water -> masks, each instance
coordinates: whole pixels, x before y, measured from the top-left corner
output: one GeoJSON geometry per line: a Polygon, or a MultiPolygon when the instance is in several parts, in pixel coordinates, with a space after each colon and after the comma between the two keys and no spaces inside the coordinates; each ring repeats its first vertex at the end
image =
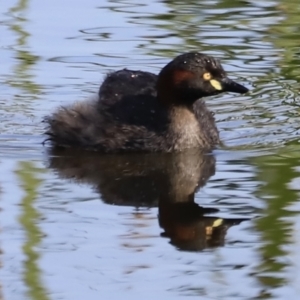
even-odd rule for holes
{"type": "Polygon", "coordinates": [[[0,8],[0,63],[0,203],[1,227],[0,238],[1,256],[0,299],[141,299],[298,299],[300,291],[299,252],[300,241],[299,194],[300,189],[299,120],[299,64],[299,21],[300,6],[297,1],[185,1],[102,1],[47,1],[3,1],[0,8]],[[198,49],[220,58],[229,75],[250,88],[251,92],[243,96],[226,94],[207,99],[208,106],[216,113],[217,124],[226,147],[215,151],[210,155],[192,152],[178,155],[131,155],[103,157],[84,153],[51,153],[42,145],[44,128],[43,118],[58,106],[88,97],[95,92],[108,71],[126,67],[156,72],[177,54],[198,49]]]}

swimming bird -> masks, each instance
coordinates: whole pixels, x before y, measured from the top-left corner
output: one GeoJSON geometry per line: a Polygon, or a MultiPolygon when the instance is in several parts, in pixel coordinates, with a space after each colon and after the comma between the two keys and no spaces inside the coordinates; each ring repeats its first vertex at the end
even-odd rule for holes
{"type": "Polygon", "coordinates": [[[158,75],[149,72],[124,69],[108,74],[100,87],[96,99],[80,102],[67,106],[58,108],[52,115],[45,118],[47,125],[46,134],[53,146],[82,148],[107,153],[134,152],[173,152],[193,148],[208,150],[215,148],[220,142],[219,134],[215,122],[214,115],[207,108],[202,98],[226,92],[246,93],[248,89],[228,78],[226,73],[218,60],[210,56],[196,52],[190,52],[179,55],[165,66],[158,75]]]}

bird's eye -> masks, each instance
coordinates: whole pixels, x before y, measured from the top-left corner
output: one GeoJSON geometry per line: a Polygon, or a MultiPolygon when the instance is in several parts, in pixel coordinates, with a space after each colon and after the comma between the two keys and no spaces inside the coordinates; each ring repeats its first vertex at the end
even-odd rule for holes
{"type": "Polygon", "coordinates": [[[210,80],[212,77],[211,73],[209,72],[207,72],[203,74],[203,79],[206,80],[210,80]]]}

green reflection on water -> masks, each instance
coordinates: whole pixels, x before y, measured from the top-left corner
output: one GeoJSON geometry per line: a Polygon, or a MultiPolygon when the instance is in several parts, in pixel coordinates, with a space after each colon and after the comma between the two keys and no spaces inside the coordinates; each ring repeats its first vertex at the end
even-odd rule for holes
{"type": "Polygon", "coordinates": [[[13,87],[19,88],[32,96],[38,94],[40,91],[40,86],[32,80],[33,76],[30,72],[33,65],[37,62],[39,58],[31,53],[28,49],[30,48],[28,45],[28,39],[31,35],[24,28],[27,22],[27,19],[21,15],[27,10],[28,6],[28,0],[20,0],[16,5],[9,10],[16,16],[12,25],[10,25],[10,29],[17,35],[17,39],[16,43],[13,47],[16,53],[17,63],[14,69],[13,75],[7,82],[13,87]]]}
{"type": "Polygon", "coordinates": [[[293,244],[293,239],[294,217],[299,215],[300,212],[292,209],[292,205],[298,201],[297,191],[292,189],[290,185],[294,178],[299,177],[299,173],[295,170],[295,166],[299,165],[300,155],[300,145],[296,143],[291,143],[277,152],[277,154],[263,157],[259,157],[255,159],[258,169],[258,179],[264,183],[258,190],[258,196],[263,199],[266,206],[262,213],[262,217],[255,221],[255,228],[259,233],[261,242],[258,250],[260,257],[259,265],[257,266],[255,275],[263,288],[260,298],[268,298],[273,299],[272,290],[277,287],[287,286],[289,279],[285,273],[285,269],[290,266],[289,250],[293,244]]]}
{"type": "Polygon", "coordinates": [[[35,209],[34,205],[37,197],[37,190],[41,183],[41,180],[39,180],[37,174],[41,172],[39,169],[35,168],[33,163],[29,162],[21,162],[17,173],[20,179],[25,195],[22,201],[22,213],[20,217],[20,222],[23,226],[26,238],[23,248],[24,254],[26,258],[24,264],[24,278],[25,284],[28,288],[28,293],[31,299],[38,300],[45,300],[49,299],[46,290],[43,286],[41,279],[42,274],[40,268],[38,267],[39,253],[34,249],[41,243],[42,237],[42,233],[37,225],[40,218],[39,212],[35,209]]]}
{"type": "MultiPolygon", "coordinates": [[[[153,26],[164,30],[169,33],[165,37],[175,37],[178,41],[171,44],[164,44],[163,39],[158,40],[156,35],[146,41],[152,45],[142,45],[141,48],[145,48],[150,56],[154,54],[161,56],[166,56],[171,57],[179,53],[190,51],[199,51],[214,54],[222,53],[222,58],[226,55],[229,57],[235,57],[239,50],[249,51],[248,37],[240,33],[236,34],[235,32],[243,31],[248,33],[252,20],[251,18],[243,17],[239,17],[239,10],[244,9],[246,5],[245,1],[239,0],[200,1],[195,0],[183,1],[164,1],[169,9],[167,13],[160,13],[148,16],[142,18],[156,20],[153,26]],[[229,38],[234,38],[232,37],[241,38],[245,41],[236,43],[226,42],[229,38]],[[215,41],[221,39],[225,42],[215,41]]],[[[265,13],[274,8],[266,6],[260,9],[265,13]]]]}
{"type": "MultiPolygon", "coordinates": [[[[282,50],[280,60],[281,73],[284,75],[285,79],[290,79],[295,80],[296,78],[300,78],[300,67],[299,69],[300,61],[300,50],[299,46],[300,34],[300,25],[299,21],[300,9],[299,0],[291,0],[289,1],[282,1],[278,4],[277,8],[283,18],[280,22],[275,24],[270,30],[268,37],[277,48],[282,50]]],[[[299,88],[299,85],[296,86],[299,88]]]]}
{"type": "MultiPolygon", "coordinates": [[[[221,52],[233,57],[236,50],[241,49],[247,50],[249,46],[246,42],[233,45],[227,42],[221,43],[216,43],[214,39],[227,38],[228,36],[222,32],[228,31],[233,32],[243,27],[246,32],[250,21],[243,17],[239,17],[239,13],[233,13],[233,8],[242,9],[245,7],[245,1],[241,0],[223,0],[209,1],[189,0],[185,1],[173,0],[168,0],[162,1],[168,10],[165,12],[156,11],[151,14],[146,14],[142,12],[134,12],[133,7],[131,13],[128,12],[127,1],[121,0],[110,0],[109,2],[116,4],[109,9],[117,13],[121,12],[128,14],[128,18],[131,19],[130,23],[138,24],[149,24],[150,32],[143,35],[143,40],[137,47],[143,49],[146,55],[151,55],[172,57],[180,53],[191,51],[199,51],[213,53],[221,52]],[[153,35],[153,28],[159,29],[158,34],[155,30],[153,35]],[[211,32],[211,36],[206,34],[211,32]]],[[[261,9],[264,11],[274,8],[264,7],[261,9]]],[[[135,6],[140,6],[136,2],[135,6]]]]}

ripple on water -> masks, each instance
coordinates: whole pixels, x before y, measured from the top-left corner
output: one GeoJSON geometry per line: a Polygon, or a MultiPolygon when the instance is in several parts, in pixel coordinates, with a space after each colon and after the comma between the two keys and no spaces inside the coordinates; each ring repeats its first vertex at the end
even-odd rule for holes
{"type": "Polygon", "coordinates": [[[120,295],[133,299],[148,298],[166,299],[196,297],[203,299],[287,299],[298,299],[299,283],[299,192],[299,46],[299,1],[187,1],[154,1],[142,4],[135,1],[63,1],[28,1],[13,4],[5,0],[0,8],[0,36],[4,38],[0,50],[1,63],[0,76],[0,187],[2,272],[1,285],[5,299],[45,299],[51,297],[63,299],[97,299],[109,294],[111,299],[120,299],[120,295]],[[106,73],[121,68],[141,69],[157,73],[171,58],[183,52],[197,50],[213,55],[220,59],[231,77],[247,85],[251,90],[247,95],[239,96],[227,94],[207,99],[208,106],[214,111],[225,146],[209,155],[181,154],[173,156],[158,155],[101,157],[93,153],[49,153],[49,148],[42,146],[44,126],[41,120],[58,106],[89,97],[96,92],[106,73]]]}

